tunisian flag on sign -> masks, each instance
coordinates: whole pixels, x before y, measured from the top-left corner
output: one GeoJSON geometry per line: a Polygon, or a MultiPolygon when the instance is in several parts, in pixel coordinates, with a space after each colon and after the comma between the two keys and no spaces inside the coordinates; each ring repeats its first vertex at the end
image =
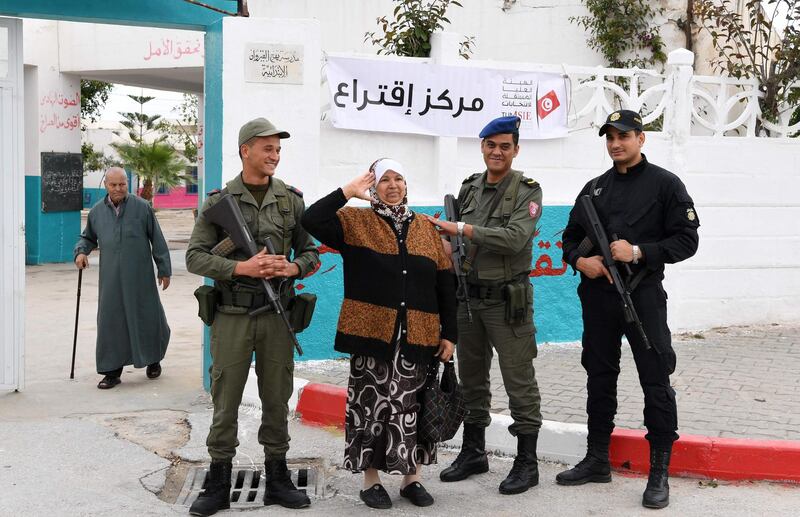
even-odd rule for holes
{"type": "Polygon", "coordinates": [[[552,113],[561,105],[555,90],[551,90],[540,98],[537,103],[538,119],[543,119],[552,113]]]}

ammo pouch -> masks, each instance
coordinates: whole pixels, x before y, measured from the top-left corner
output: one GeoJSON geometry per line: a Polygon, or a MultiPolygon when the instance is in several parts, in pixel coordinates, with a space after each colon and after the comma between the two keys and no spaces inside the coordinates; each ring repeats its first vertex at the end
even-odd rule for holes
{"type": "Polygon", "coordinates": [[[302,293],[292,298],[287,309],[289,312],[289,319],[293,329],[297,333],[302,332],[310,325],[317,299],[316,294],[306,293],[302,293]]]}
{"type": "Polygon", "coordinates": [[[206,325],[211,326],[214,320],[218,301],[218,292],[214,286],[208,285],[203,285],[194,290],[194,295],[198,301],[199,306],[198,315],[206,325]]]}
{"type": "Polygon", "coordinates": [[[532,319],[533,287],[529,281],[518,283],[511,283],[503,286],[506,302],[506,323],[513,325],[518,325],[531,322],[532,319]]]}

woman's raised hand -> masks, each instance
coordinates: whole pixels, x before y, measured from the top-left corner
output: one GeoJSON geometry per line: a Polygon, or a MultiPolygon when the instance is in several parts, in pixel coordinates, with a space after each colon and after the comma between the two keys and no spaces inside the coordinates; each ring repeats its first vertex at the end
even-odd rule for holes
{"type": "Polygon", "coordinates": [[[342,188],[344,195],[348,200],[354,197],[364,200],[370,200],[370,197],[367,191],[375,184],[375,175],[373,171],[368,171],[361,174],[344,186],[342,188]]]}

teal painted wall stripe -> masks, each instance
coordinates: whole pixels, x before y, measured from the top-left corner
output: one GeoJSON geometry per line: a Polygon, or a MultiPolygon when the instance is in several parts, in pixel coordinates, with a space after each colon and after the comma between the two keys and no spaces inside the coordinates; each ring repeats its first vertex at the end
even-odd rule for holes
{"type": "MultiPolygon", "coordinates": [[[[579,277],[573,276],[572,269],[563,264],[560,232],[566,226],[571,206],[544,206],[537,234],[533,240],[533,259],[531,267],[534,272],[530,280],[534,287],[534,319],[537,330],[536,337],[537,343],[579,341],[582,333],[582,321],[579,301],[576,292],[579,277]]],[[[343,356],[333,350],[336,328],[343,296],[342,260],[338,253],[323,247],[320,267],[312,275],[298,281],[295,286],[298,291],[317,294],[318,301],[310,327],[297,336],[305,352],[301,360],[330,359],[343,356]]],[[[415,212],[433,215],[444,212],[442,207],[427,207],[413,206],[415,212]]]]}
{"type": "Polygon", "coordinates": [[[48,263],[73,262],[72,252],[81,230],[80,226],[81,220],[79,211],[59,212],[51,212],[45,213],[41,211],[41,176],[25,176],[25,206],[26,228],[25,232],[26,252],[26,264],[33,265],[48,263]]]}
{"type": "MultiPolygon", "coordinates": [[[[0,4],[0,15],[27,18],[40,18],[56,20],[115,24],[201,30],[221,19],[224,15],[202,7],[178,0],[4,0],[0,4]]],[[[229,0],[203,0],[204,3],[229,11],[236,11],[236,2],[229,0]]]]}
{"type": "MultiPolygon", "coordinates": [[[[204,116],[204,128],[215,128],[214,132],[205,130],[204,159],[204,176],[200,184],[200,190],[198,201],[201,207],[207,192],[222,187],[222,140],[223,114],[222,67],[223,42],[222,25],[221,19],[207,27],[205,35],[204,116]]],[[[210,377],[209,370],[211,366],[210,343],[210,328],[203,325],[203,384],[206,391],[210,390],[210,377]]],[[[213,283],[208,279],[204,279],[207,284],[213,283]]]]}

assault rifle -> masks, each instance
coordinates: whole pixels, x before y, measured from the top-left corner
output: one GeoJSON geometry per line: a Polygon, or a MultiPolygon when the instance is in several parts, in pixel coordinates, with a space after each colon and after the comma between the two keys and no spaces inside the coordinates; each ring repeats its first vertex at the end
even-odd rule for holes
{"type": "MultiPolygon", "coordinates": [[[[224,194],[216,204],[206,210],[203,215],[208,221],[220,226],[229,236],[211,250],[212,254],[224,256],[237,249],[244,251],[249,258],[257,254],[259,250],[247,226],[237,202],[231,194],[224,194]]],[[[254,317],[272,308],[276,313],[280,315],[291,337],[295,348],[300,356],[304,354],[280,299],[280,285],[287,280],[282,280],[277,291],[273,286],[271,281],[261,278],[258,282],[266,295],[267,300],[266,304],[250,311],[249,316],[254,317]]],[[[269,254],[276,254],[272,241],[268,236],[265,241],[265,246],[269,254]]]]}
{"type": "Polygon", "coordinates": [[[580,202],[589,224],[587,231],[587,239],[592,242],[587,246],[584,239],[579,248],[582,257],[593,247],[598,248],[601,254],[604,265],[611,275],[615,288],[619,295],[621,300],[624,318],[627,323],[632,324],[636,327],[646,350],[651,348],[650,344],[632,301],[629,289],[623,281],[616,263],[611,256],[609,241],[589,194],[580,196],[580,202]]]}
{"type": "MultiPolygon", "coordinates": [[[[468,321],[472,324],[472,318],[467,280],[463,267],[464,262],[467,258],[463,236],[457,235],[447,237],[451,245],[452,260],[457,280],[457,287],[456,296],[458,300],[465,302],[468,321]]],[[[450,222],[457,222],[459,217],[459,210],[458,203],[453,195],[447,194],[444,199],[445,213],[446,220],[450,222]]]]}

